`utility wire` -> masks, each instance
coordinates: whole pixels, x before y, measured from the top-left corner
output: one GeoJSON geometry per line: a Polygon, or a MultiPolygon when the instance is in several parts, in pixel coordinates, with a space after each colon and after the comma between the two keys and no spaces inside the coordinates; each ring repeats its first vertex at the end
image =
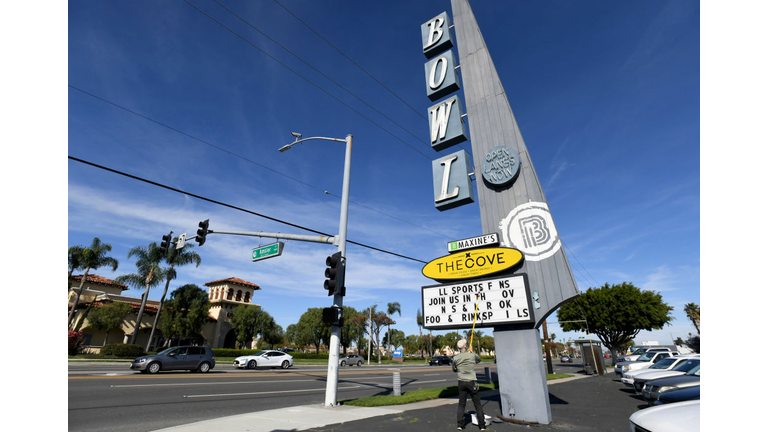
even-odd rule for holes
{"type": "Polygon", "coordinates": [[[425,120],[429,119],[422,113],[418,111],[390,89],[370,73],[343,52],[328,40],[310,26],[282,4],[278,0],[273,1],[281,7],[311,31],[333,48],[339,53],[372,79],[380,85],[404,104],[425,120]]]}
{"type": "MultiPolygon", "coordinates": [[[[76,161],[97,168],[143,182],[175,192],[215,204],[250,214],[276,222],[307,231],[312,233],[330,237],[333,235],[299,225],[269,216],[226,203],[195,194],[140,177],[78,158],[68,155],[68,159],[76,161]]],[[[350,240],[346,242],[359,246],[379,252],[425,264],[428,262],[392,252],[350,240]]]]}
{"type": "Polygon", "coordinates": [[[423,156],[429,160],[433,159],[396,135],[358,110],[349,105],[309,79],[265,51],[260,48],[256,45],[227,26],[188,1],[188,0],[183,1],[205,16],[245,42],[282,66],[289,70],[338,102],[385,132],[423,156]]]}
{"type": "MultiPolygon", "coordinates": [[[[321,71],[316,68],[284,46],[257,28],[248,21],[216,0],[213,0],[214,2],[247,25],[278,46],[331,82],[367,106],[371,109],[397,126],[415,138],[431,148],[429,144],[425,142],[419,137],[373,106],[321,71]]],[[[422,117],[426,120],[428,118],[422,117]]]]}
{"type": "MultiPolygon", "coordinates": [[[[230,151],[224,148],[189,134],[185,132],[156,120],[125,107],[105,99],[87,91],[79,88],[70,84],[69,88],[75,90],[129,113],[185,136],[206,145],[236,157],[301,184],[340,199],[339,195],[322,189],[281,172],[250,159],[230,151]]],[[[385,213],[363,204],[350,200],[350,203],[368,210],[410,225],[423,230],[428,231],[446,238],[450,238],[450,236],[385,213]]]]}

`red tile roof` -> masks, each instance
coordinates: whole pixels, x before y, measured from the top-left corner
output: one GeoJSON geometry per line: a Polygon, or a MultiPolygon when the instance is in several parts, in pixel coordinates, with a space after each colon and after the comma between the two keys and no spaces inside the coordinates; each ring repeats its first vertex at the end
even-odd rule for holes
{"type": "Polygon", "coordinates": [[[203,285],[207,286],[211,286],[216,284],[225,283],[237,284],[240,285],[253,288],[260,290],[260,286],[257,285],[250,282],[245,281],[241,279],[233,277],[229,277],[231,278],[224,279],[208,282],[203,285]]]}
{"type": "MultiPolygon", "coordinates": [[[[126,284],[117,283],[113,280],[94,274],[88,274],[85,282],[92,283],[112,286],[116,286],[122,288],[122,290],[128,290],[129,288],[126,284]]],[[[76,281],[80,281],[82,279],[82,275],[72,275],[72,279],[76,281]]]]}

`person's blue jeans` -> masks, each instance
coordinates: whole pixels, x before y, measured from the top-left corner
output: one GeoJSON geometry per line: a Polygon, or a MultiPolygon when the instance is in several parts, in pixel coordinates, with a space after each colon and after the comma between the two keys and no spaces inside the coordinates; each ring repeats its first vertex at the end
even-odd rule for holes
{"type": "Polygon", "coordinates": [[[485,425],[485,418],[481,400],[478,391],[479,387],[476,381],[465,381],[459,380],[458,384],[459,402],[457,412],[457,423],[459,427],[465,427],[464,414],[466,406],[467,394],[471,395],[478,421],[478,426],[482,429],[485,425]]]}

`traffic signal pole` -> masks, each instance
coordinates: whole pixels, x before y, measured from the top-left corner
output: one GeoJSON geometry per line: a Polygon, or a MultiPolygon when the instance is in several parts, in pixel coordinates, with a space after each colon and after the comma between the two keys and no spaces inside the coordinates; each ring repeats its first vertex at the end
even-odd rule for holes
{"type": "MultiPolygon", "coordinates": [[[[347,135],[345,141],[346,145],[340,218],[339,231],[337,238],[337,244],[338,250],[341,254],[342,260],[346,261],[346,248],[348,217],[349,189],[351,166],[352,135],[347,135]]],[[[339,352],[341,333],[341,328],[338,320],[331,326],[331,331],[329,351],[329,358],[326,389],[325,406],[335,406],[337,401],[338,374],[339,372],[339,352]]],[[[337,289],[333,297],[333,307],[336,307],[343,311],[343,289],[337,289]]]]}

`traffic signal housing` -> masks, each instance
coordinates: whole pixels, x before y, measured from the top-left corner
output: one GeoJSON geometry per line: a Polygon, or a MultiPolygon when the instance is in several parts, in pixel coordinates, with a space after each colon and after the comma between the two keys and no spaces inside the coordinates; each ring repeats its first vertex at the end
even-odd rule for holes
{"type": "Polygon", "coordinates": [[[345,294],[344,278],[346,259],[342,257],[341,251],[327,257],[326,262],[327,267],[325,271],[325,277],[327,278],[324,283],[324,289],[328,290],[328,296],[332,296],[338,293],[343,297],[345,294]]]}
{"type": "Polygon", "coordinates": [[[162,241],[159,248],[162,255],[162,256],[166,256],[168,253],[172,237],[172,232],[167,235],[162,236],[162,241]]]}
{"type": "Polygon", "coordinates": [[[201,246],[205,243],[207,232],[208,234],[209,219],[207,219],[204,221],[199,222],[199,229],[197,230],[197,234],[196,239],[195,239],[199,246],[201,246]]]}
{"type": "Polygon", "coordinates": [[[323,308],[322,313],[322,319],[323,323],[330,324],[332,325],[338,323],[341,325],[341,319],[340,315],[341,307],[329,307],[327,308],[323,308]]]}

